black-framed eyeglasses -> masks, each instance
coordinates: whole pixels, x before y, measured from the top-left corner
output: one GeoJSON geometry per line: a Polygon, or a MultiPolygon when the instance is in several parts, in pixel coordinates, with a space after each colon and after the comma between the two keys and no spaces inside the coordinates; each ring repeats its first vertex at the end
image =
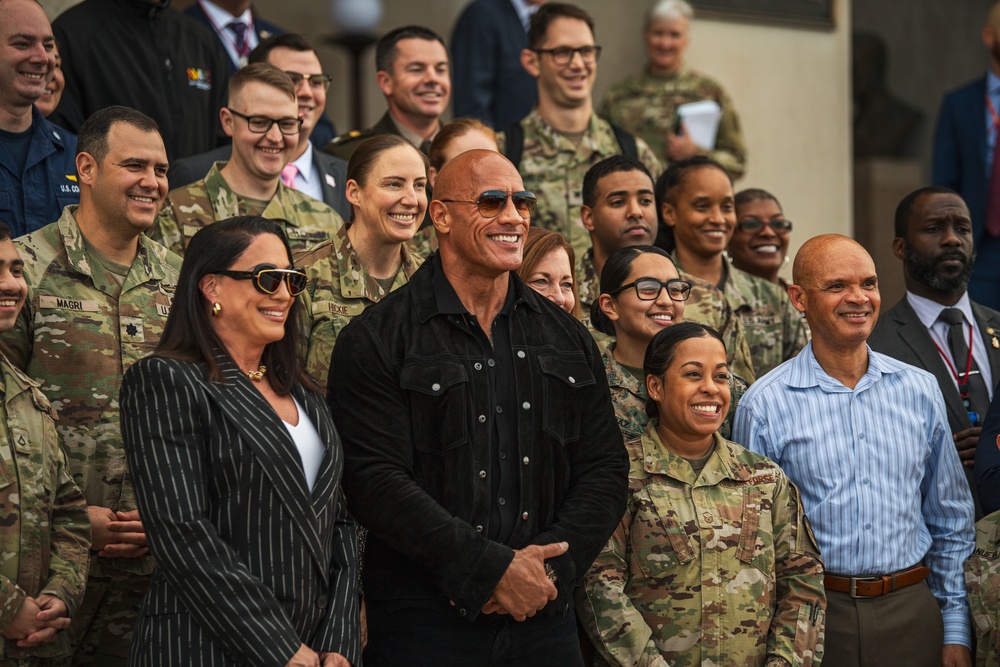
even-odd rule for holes
{"type": "Polygon", "coordinates": [[[559,47],[551,49],[532,49],[535,53],[542,54],[549,54],[557,65],[566,65],[570,64],[575,54],[579,53],[583,62],[587,64],[591,64],[599,60],[602,49],[602,47],[597,45],[574,48],[572,47],[559,47]]]}
{"type": "Polygon", "coordinates": [[[289,117],[278,119],[274,119],[264,116],[255,115],[251,116],[241,113],[229,108],[230,113],[247,121],[249,130],[253,133],[260,134],[266,134],[274,124],[277,124],[280,132],[284,135],[294,135],[299,133],[303,120],[299,118],[293,118],[289,117]]]}
{"type": "Polygon", "coordinates": [[[317,89],[321,88],[325,90],[329,89],[334,75],[326,74],[316,74],[308,75],[292,71],[284,71],[291,79],[296,87],[301,81],[306,80],[312,88],[317,89]]]}
{"type": "Polygon", "coordinates": [[[792,221],[784,219],[765,221],[754,218],[749,218],[737,223],[736,228],[741,231],[751,234],[755,234],[759,232],[766,226],[770,226],[773,232],[778,235],[782,235],[786,234],[792,230],[792,221]]]}
{"type": "Polygon", "coordinates": [[[633,282],[621,286],[609,292],[610,296],[615,296],[633,286],[637,296],[640,300],[653,301],[659,297],[662,289],[666,288],[669,298],[673,301],[684,301],[688,300],[692,286],[690,282],[680,279],[672,279],[664,282],[653,278],[641,278],[633,282]]]}
{"type": "Polygon", "coordinates": [[[443,199],[438,200],[447,203],[466,203],[477,204],[479,213],[485,218],[493,218],[498,216],[506,206],[508,196],[512,199],[516,211],[522,218],[527,219],[534,214],[537,204],[537,199],[533,193],[526,191],[516,192],[510,195],[502,191],[492,190],[481,193],[477,200],[465,200],[443,199]]]}
{"type": "Polygon", "coordinates": [[[307,275],[303,270],[295,268],[287,269],[280,269],[271,264],[261,264],[248,271],[221,270],[214,272],[238,280],[253,280],[254,287],[260,292],[266,294],[275,294],[280,288],[280,284],[284,281],[291,296],[296,297],[305,290],[307,283],[307,275]]]}

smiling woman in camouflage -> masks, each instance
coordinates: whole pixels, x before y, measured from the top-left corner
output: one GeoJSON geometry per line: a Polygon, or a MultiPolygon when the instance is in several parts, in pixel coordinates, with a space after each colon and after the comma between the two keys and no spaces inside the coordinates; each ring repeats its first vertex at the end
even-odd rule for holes
{"type": "Polygon", "coordinates": [[[309,340],[306,371],[315,378],[324,392],[327,386],[328,369],[334,344],[344,326],[368,307],[407,282],[423,260],[407,246],[423,220],[427,205],[427,158],[400,136],[387,134],[376,136],[361,143],[351,157],[347,171],[346,196],[352,207],[351,225],[341,229],[335,238],[297,255],[296,264],[305,269],[310,279],[307,291],[303,294],[309,340]]]}
{"type": "Polygon", "coordinates": [[[600,654],[594,664],[692,667],[711,664],[738,667],[812,666],[821,663],[826,600],[823,584],[823,567],[796,488],[773,462],[724,438],[718,432],[730,404],[729,377],[725,348],[717,331],[700,324],[681,322],[658,332],[648,347],[643,364],[649,421],[642,437],[626,443],[630,461],[628,504],[622,521],[577,590],[577,611],[600,654]]]}

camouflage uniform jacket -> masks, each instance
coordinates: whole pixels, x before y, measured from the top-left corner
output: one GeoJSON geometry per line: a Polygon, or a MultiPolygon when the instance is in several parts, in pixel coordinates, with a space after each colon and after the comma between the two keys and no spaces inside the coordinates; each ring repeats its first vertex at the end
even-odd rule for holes
{"type": "Polygon", "coordinates": [[[987,516],[976,522],[976,540],[975,549],[965,565],[965,579],[975,635],[975,667],[1000,667],[1000,510],[987,516]]]}
{"type": "MultiPolygon", "coordinates": [[[[735,268],[724,254],[721,259],[724,263],[722,290],[729,307],[737,314],[747,341],[756,377],[760,377],[785,361],[795,356],[808,342],[807,329],[803,318],[791,303],[786,291],[779,286],[735,268]]],[[[696,298],[696,289],[693,286],[689,304],[696,298]]],[[[679,260],[675,251],[672,255],[680,270],[679,260]]],[[[699,299],[703,288],[699,287],[699,299]]],[[[687,318],[698,321],[694,316],[687,318]]],[[[710,283],[701,281],[705,286],[710,283]]]]}
{"type": "MultiPolygon", "coordinates": [[[[524,137],[523,150],[518,170],[523,180],[525,189],[534,193],[538,200],[537,210],[531,221],[532,225],[557,231],[571,244],[578,258],[591,244],[589,233],[583,226],[580,216],[583,179],[589,168],[603,159],[622,152],[609,122],[593,115],[578,147],[547,124],[536,109],[521,121],[524,137]]],[[[655,180],[662,171],[662,165],[642,139],[637,139],[638,158],[649,170],[655,180]]],[[[505,151],[505,139],[502,132],[498,138],[501,152],[505,151]]]]}
{"type": "Polygon", "coordinates": [[[714,149],[701,151],[718,162],[736,179],[745,172],[747,154],[737,114],[731,101],[718,83],[711,79],[691,70],[683,69],[672,77],[658,77],[645,70],[637,76],[628,78],[612,86],[606,96],[601,112],[601,116],[642,138],[665,164],[669,163],[666,147],[666,136],[675,130],[677,118],[676,110],[680,105],[705,100],[713,100],[719,104],[722,112],[714,149]]]}
{"type": "MultiPolygon", "coordinates": [[[[4,398],[0,412],[6,427],[0,429],[0,505],[3,509],[0,533],[0,629],[4,629],[13,621],[27,596],[54,595],[66,603],[70,616],[74,613],[83,597],[87,574],[91,536],[90,523],[83,494],[73,480],[66,455],[61,446],[49,403],[36,383],[0,355],[0,366],[4,387],[4,398]]],[[[10,664],[5,660],[30,656],[56,657],[69,654],[70,648],[64,633],[59,633],[55,642],[30,649],[20,649],[6,639],[0,641],[0,665],[10,664]]]]}
{"type": "Polygon", "coordinates": [[[823,584],[823,566],[796,489],[775,463],[715,434],[715,450],[698,477],[687,461],[665,449],[651,421],[642,437],[625,444],[630,457],[628,505],[622,521],[577,590],[578,612],[600,653],[610,664],[688,667],[703,665],[751,666],[818,665],[822,659],[826,600],[823,584]]]}
{"type": "MultiPolygon", "coordinates": [[[[347,234],[347,227],[338,230],[336,240],[325,242],[307,251],[296,254],[295,265],[305,269],[310,279],[306,290],[301,296],[308,340],[308,349],[305,365],[306,372],[316,379],[324,394],[327,386],[329,364],[337,337],[351,319],[385,296],[384,290],[368,273],[357,254],[347,234]]],[[[401,249],[401,264],[390,290],[394,291],[406,283],[423,260],[404,244],[401,249]]]]}
{"type": "MultiPolygon", "coordinates": [[[[137,360],[156,349],[175,293],[181,259],[140,234],[139,249],[122,288],[87,250],[75,217],[77,206],[67,206],[59,220],[14,241],[25,263],[24,272],[28,287],[28,300],[12,330],[0,335],[0,349],[15,366],[40,383],[43,391],[52,399],[58,416],[58,428],[76,481],[89,504],[123,512],[137,509],[132,481],[128,473],[119,422],[118,392],[124,371],[137,360]]],[[[149,574],[154,567],[151,556],[139,558],[94,558],[91,575],[108,576],[118,573],[149,574]]]]}
{"type": "MultiPolygon", "coordinates": [[[[756,378],[748,344],[739,319],[732,316],[732,312],[721,291],[708,283],[679,270],[680,277],[692,283],[692,290],[685,307],[683,319],[704,324],[717,330],[724,339],[730,371],[736,375],[747,385],[753,382],[756,378]]],[[[577,266],[577,286],[586,325],[603,351],[611,338],[593,328],[590,319],[591,304],[600,296],[599,277],[593,262],[593,248],[584,253],[577,266]]]]}
{"type": "Polygon", "coordinates": [[[723,260],[726,264],[726,277],[723,290],[727,301],[740,318],[749,345],[755,371],[761,376],[795,355],[805,347],[809,340],[805,320],[792,304],[787,292],[778,285],[735,268],[724,255],[723,260]]]}
{"type": "MultiPolygon", "coordinates": [[[[242,197],[234,193],[219,171],[225,164],[217,161],[212,167],[204,179],[171,191],[153,227],[146,234],[177,254],[183,255],[193,235],[202,228],[214,222],[235,216],[247,214],[248,210],[242,197]]],[[[299,251],[333,238],[344,222],[340,215],[328,205],[290,188],[279,182],[276,192],[261,215],[278,223],[285,233],[293,252],[299,251]]]]}
{"type": "MultiPolygon", "coordinates": [[[[647,388],[614,357],[613,352],[616,344],[613,340],[603,352],[609,387],[615,413],[624,441],[628,442],[641,437],[645,429],[648,419],[645,408],[648,398],[647,388]]],[[[728,439],[731,435],[734,416],[738,402],[747,389],[747,385],[737,375],[730,373],[730,407],[726,417],[719,430],[721,436],[728,439]]]]}

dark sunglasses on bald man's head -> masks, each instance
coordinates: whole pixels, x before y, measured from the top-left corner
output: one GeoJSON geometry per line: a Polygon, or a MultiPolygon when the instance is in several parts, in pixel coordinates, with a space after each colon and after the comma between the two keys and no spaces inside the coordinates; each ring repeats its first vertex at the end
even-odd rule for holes
{"type": "Polygon", "coordinates": [[[253,280],[254,287],[260,292],[266,294],[275,294],[280,288],[281,282],[285,281],[290,295],[294,297],[299,295],[305,290],[307,283],[307,275],[300,269],[293,268],[289,269],[279,269],[271,264],[261,264],[248,271],[221,270],[214,272],[238,280],[253,280]]]}
{"type": "MultiPolygon", "coordinates": [[[[438,200],[447,203],[466,203],[477,204],[479,213],[485,218],[491,218],[496,217],[503,211],[506,206],[508,194],[498,190],[492,190],[481,193],[477,200],[465,200],[443,199],[438,200]]],[[[516,211],[522,218],[527,219],[534,213],[538,201],[532,192],[522,191],[509,195],[513,202],[516,211]]]]}

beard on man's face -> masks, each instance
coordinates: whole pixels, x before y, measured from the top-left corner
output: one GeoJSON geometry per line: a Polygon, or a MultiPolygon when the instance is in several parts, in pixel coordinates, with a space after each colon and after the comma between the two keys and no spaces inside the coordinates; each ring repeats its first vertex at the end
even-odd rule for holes
{"type": "Polygon", "coordinates": [[[905,247],[905,257],[907,264],[907,270],[913,279],[935,291],[952,293],[965,290],[969,280],[976,254],[974,250],[970,256],[957,248],[947,250],[927,259],[919,254],[906,242],[905,247]],[[957,260],[961,263],[960,267],[946,269],[939,266],[943,261],[957,260]]]}

